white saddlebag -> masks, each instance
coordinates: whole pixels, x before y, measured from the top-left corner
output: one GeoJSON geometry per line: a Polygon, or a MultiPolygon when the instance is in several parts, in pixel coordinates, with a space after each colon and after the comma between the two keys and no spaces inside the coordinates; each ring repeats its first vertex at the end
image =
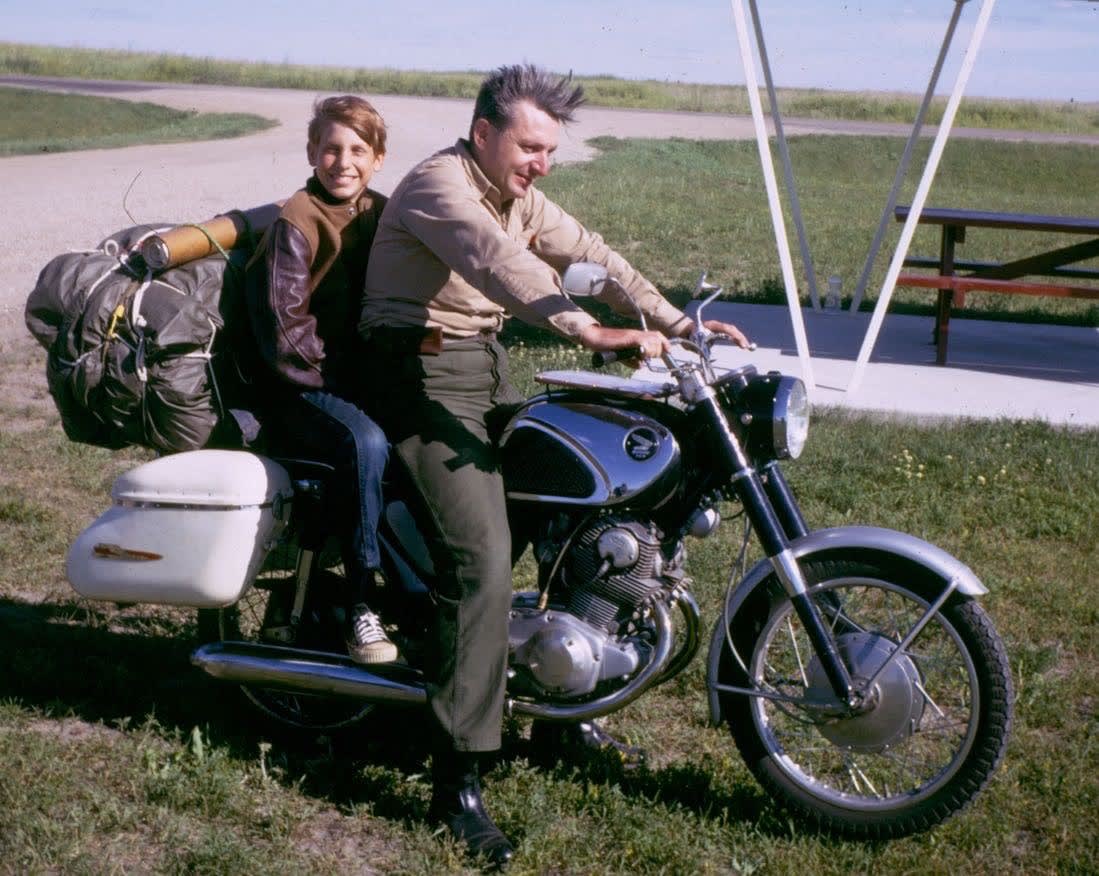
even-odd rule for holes
{"type": "Polygon", "coordinates": [[[288,474],[280,465],[263,457],[242,451],[198,450],[161,457],[121,475],[112,488],[113,506],[80,534],[68,553],[66,573],[75,591],[88,598],[128,603],[148,603],[203,607],[226,606],[241,598],[287,522],[292,489],[288,474]]]}

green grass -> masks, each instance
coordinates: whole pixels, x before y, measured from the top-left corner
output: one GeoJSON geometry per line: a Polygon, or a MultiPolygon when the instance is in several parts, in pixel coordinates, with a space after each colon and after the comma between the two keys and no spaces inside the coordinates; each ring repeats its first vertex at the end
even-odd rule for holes
{"type": "MultiPolygon", "coordinates": [[[[183,55],[42,46],[0,42],[0,74],[182,82],[305,89],[313,91],[335,91],[465,98],[473,98],[484,75],[483,71],[430,72],[235,61],[183,55]]],[[[607,76],[579,77],[592,104],[602,106],[744,114],[750,113],[745,87],[647,80],[628,80],[607,76]]],[[[956,124],[967,126],[1081,133],[1099,133],[1099,104],[974,99],[963,102],[956,124]]],[[[869,92],[832,92],[810,89],[778,89],[779,103],[785,116],[912,123],[920,102],[919,95],[869,92]]],[[[940,119],[946,100],[937,99],[928,118],[933,123],[940,119]]]]}
{"type": "Polygon", "coordinates": [[[275,122],[256,115],[237,113],[201,113],[173,109],[155,104],[81,95],[59,94],[20,88],[0,88],[0,118],[5,119],[0,131],[0,155],[29,154],[101,148],[113,148],[137,144],[175,142],[236,137],[273,126],[275,122]]]}

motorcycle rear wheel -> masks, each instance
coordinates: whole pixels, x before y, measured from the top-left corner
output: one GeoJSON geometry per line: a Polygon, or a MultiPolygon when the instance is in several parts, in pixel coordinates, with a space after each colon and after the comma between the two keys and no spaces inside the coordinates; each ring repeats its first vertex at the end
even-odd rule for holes
{"type": "MultiPolygon", "coordinates": [[[[286,643],[272,637],[272,627],[285,624],[291,613],[295,587],[292,558],[297,546],[291,543],[275,550],[264,567],[273,571],[263,572],[239,601],[225,608],[200,610],[198,619],[199,635],[202,641],[242,641],[281,645],[286,643]]],[[[295,730],[322,732],[341,730],[364,720],[374,709],[375,705],[357,700],[241,685],[240,689],[251,704],[267,717],[295,730]]],[[[295,645],[312,650],[344,652],[341,599],[332,598],[344,588],[344,578],[332,570],[320,570],[313,573],[304,611],[296,632],[295,645]]]]}
{"type": "MultiPolygon", "coordinates": [[[[988,782],[1004,755],[1012,721],[1013,691],[1005,648],[984,611],[970,599],[953,596],[875,682],[873,707],[863,714],[838,718],[826,716],[812,704],[835,699],[803,627],[776,578],[763,581],[733,622],[722,657],[720,683],[761,690],[788,700],[723,693],[723,713],[740,752],[759,782],[787,807],[832,832],[860,838],[892,838],[927,830],[965,808],[988,782]]],[[[892,558],[876,559],[831,554],[830,559],[802,562],[812,596],[834,634],[841,654],[856,682],[873,676],[942,591],[943,582],[922,569],[892,558]]]]}

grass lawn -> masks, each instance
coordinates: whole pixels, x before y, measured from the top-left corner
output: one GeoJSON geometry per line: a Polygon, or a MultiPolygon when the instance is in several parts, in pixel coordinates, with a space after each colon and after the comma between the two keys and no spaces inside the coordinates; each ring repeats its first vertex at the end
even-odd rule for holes
{"type": "MultiPolygon", "coordinates": [[[[896,528],[935,542],[971,566],[992,591],[983,601],[1006,642],[1018,698],[1015,732],[1003,767],[971,809],[929,834],[887,843],[846,842],[815,834],[771,804],[740,762],[726,729],[708,726],[701,658],[679,677],[609,720],[610,728],[649,750],[649,767],[633,773],[608,760],[550,766],[531,764],[524,725],[510,726],[505,752],[486,782],[490,810],[519,847],[514,873],[1091,873],[1099,860],[1097,655],[1094,579],[1099,472],[1099,433],[1012,422],[923,425],[823,412],[815,418],[806,455],[785,468],[812,527],[866,523],[896,528]]],[[[0,760],[0,872],[139,872],[208,873],[459,872],[464,866],[458,851],[424,822],[429,792],[422,716],[380,711],[355,735],[293,740],[254,719],[232,689],[198,676],[186,660],[196,638],[191,611],[91,603],[75,597],[63,578],[65,546],[106,505],[114,476],[149,455],[142,449],[114,453],[65,441],[45,389],[41,351],[22,341],[4,350],[8,367],[0,379],[0,760]]],[[[758,167],[750,144],[604,142],[602,159],[557,170],[545,188],[675,295],[682,295],[701,266],[748,298],[773,296],[776,270],[758,167]]],[[[853,276],[885,195],[870,185],[901,143],[817,137],[793,143],[810,228],[840,242],[823,254],[822,272],[853,276]]],[[[942,170],[954,203],[997,207],[1008,191],[1045,212],[1078,212],[1096,192],[1095,165],[1071,148],[954,143],[942,170]]],[[[688,544],[697,600],[712,624],[738,543],[734,521],[709,540],[688,544]]],[[[576,349],[518,327],[509,334],[517,382],[529,389],[534,370],[578,363],[576,349]]],[[[1096,323],[1093,311],[1063,312],[1043,298],[1039,317],[1096,323]]],[[[519,586],[533,585],[529,559],[516,570],[519,586]]]]}
{"type": "Polygon", "coordinates": [[[0,116],[5,122],[0,128],[0,155],[29,154],[127,146],[132,145],[237,137],[273,126],[276,122],[256,115],[237,113],[201,113],[173,109],[150,103],[4,87],[0,91],[0,116]]]}

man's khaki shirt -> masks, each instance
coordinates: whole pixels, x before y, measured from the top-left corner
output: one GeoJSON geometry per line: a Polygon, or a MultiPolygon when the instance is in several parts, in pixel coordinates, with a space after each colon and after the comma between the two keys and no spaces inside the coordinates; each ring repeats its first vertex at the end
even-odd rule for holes
{"type": "MultiPolygon", "coordinates": [[[[589,261],[603,265],[644,312],[652,327],[674,334],[685,328],[687,318],[596,234],[588,230],[532,186],[524,196],[506,203],[475,162],[465,139],[431,157],[410,171],[392,194],[376,232],[367,270],[360,331],[380,326],[440,328],[447,339],[498,331],[508,314],[574,339],[596,320],[562,293],[560,274],[572,262],[589,261]]],[[[607,303],[624,315],[637,316],[629,301],[607,299],[607,303]]]]}

